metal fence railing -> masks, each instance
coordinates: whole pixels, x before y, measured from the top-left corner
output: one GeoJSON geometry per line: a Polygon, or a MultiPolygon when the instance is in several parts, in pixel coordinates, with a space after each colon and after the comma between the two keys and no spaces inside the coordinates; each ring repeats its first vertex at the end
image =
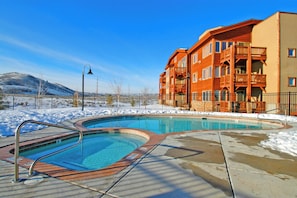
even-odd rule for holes
{"type": "MultiPolygon", "coordinates": [[[[1,103],[2,109],[18,110],[21,109],[50,109],[57,108],[80,107],[82,101],[80,96],[73,96],[67,97],[47,95],[40,97],[32,95],[3,94],[1,97],[1,103]]],[[[166,96],[164,100],[159,99],[157,94],[146,94],[141,93],[137,94],[122,94],[118,97],[114,94],[105,94],[94,96],[85,96],[84,106],[89,107],[117,107],[126,106],[139,107],[152,104],[156,104],[162,100],[162,104],[173,105],[178,104],[173,102],[169,103],[170,100],[166,96]]],[[[280,93],[264,93],[254,101],[250,101],[253,109],[254,106],[259,113],[271,113],[289,115],[297,115],[297,92],[282,92],[280,93]]],[[[245,102],[244,96],[236,95],[238,96],[233,96],[221,94],[220,96],[216,93],[207,97],[201,93],[202,94],[196,94],[194,99],[192,95],[192,101],[199,101],[207,103],[211,102],[216,105],[221,103],[220,108],[212,108],[212,111],[237,111],[245,112],[249,102],[245,102]],[[228,102],[231,97],[233,97],[235,102],[228,104],[228,102]],[[230,106],[228,110],[228,105],[230,106]]],[[[182,101],[179,101],[180,105],[188,102],[185,96],[182,101]]],[[[202,108],[202,110],[210,111],[202,108]]]]}
{"type": "MultiPolygon", "coordinates": [[[[43,96],[29,95],[5,94],[3,94],[1,98],[1,103],[2,109],[18,110],[23,109],[45,109],[62,108],[77,107],[81,107],[82,101],[81,96],[70,96],[66,97],[62,96],[44,95],[43,96]]],[[[140,94],[123,94],[118,96],[113,94],[108,94],[93,96],[85,96],[84,101],[84,107],[114,107],[128,105],[135,107],[139,106],[143,106],[158,103],[158,94],[140,94]]]]}
{"type": "Polygon", "coordinates": [[[209,91],[201,93],[194,93],[190,96],[184,95],[181,97],[178,95],[175,96],[167,94],[168,95],[160,95],[159,102],[166,105],[170,105],[174,106],[181,107],[188,105],[189,107],[190,109],[198,111],[209,111],[232,112],[240,112],[244,113],[248,112],[261,113],[270,113],[288,115],[297,115],[297,92],[266,93],[254,93],[254,94],[249,101],[246,96],[243,92],[241,93],[231,94],[226,92],[220,91],[213,93],[209,91]],[[187,103],[190,97],[190,105],[187,103]]]}

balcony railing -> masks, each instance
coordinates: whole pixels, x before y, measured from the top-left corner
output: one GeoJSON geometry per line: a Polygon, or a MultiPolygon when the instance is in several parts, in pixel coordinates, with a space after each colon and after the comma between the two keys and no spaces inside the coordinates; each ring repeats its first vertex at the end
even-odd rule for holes
{"type": "Polygon", "coordinates": [[[220,87],[222,88],[231,86],[230,85],[230,75],[224,75],[226,76],[221,76],[220,79],[220,87]]]}
{"type": "Polygon", "coordinates": [[[251,77],[251,82],[252,84],[257,86],[257,85],[266,87],[266,75],[264,74],[252,74],[251,77]]]}
{"type": "Polygon", "coordinates": [[[251,105],[251,107],[250,111],[255,112],[253,113],[258,113],[265,112],[265,110],[266,102],[262,101],[254,102],[237,102],[221,101],[220,104],[220,111],[223,112],[238,112],[245,113],[249,110],[248,109],[247,105],[251,105]]]}
{"type": "Polygon", "coordinates": [[[234,53],[234,56],[236,59],[241,58],[246,59],[248,58],[249,50],[250,47],[251,51],[251,55],[252,59],[257,60],[266,60],[266,48],[260,47],[254,47],[236,46],[232,46],[222,51],[220,55],[221,62],[224,62],[230,59],[232,53],[234,53]]]}
{"type": "Polygon", "coordinates": [[[180,94],[185,94],[186,92],[186,85],[184,84],[179,84],[175,85],[175,93],[180,94]]]}
{"type": "MultiPolygon", "coordinates": [[[[251,82],[252,86],[266,87],[266,75],[264,74],[251,74],[251,82]]],[[[247,86],[248,84],[248,74],[235,74],[235,76],[234,80],[235,86],[247,86]]],[[[220,81],[220,86],[221,88],[225,87],[229,87],[231,86],[230,81],[230,75],[225,75],[227,76],[221,76],[220,81]]]]}
{"type": "Polygon", "coordinates": [[[186,67],[178,67],[176,68],[175,69],[175,74],[176,78],[180,78],[181,79],[182,78],[183,79],[187,77],[187,72],[186,67]]]}

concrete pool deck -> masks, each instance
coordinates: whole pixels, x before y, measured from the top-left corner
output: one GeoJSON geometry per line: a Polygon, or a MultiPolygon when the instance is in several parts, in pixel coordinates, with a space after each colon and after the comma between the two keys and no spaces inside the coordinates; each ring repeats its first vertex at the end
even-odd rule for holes
{"type": "MultiPolygon", "coordinates": [[[[111,176],[89,179],[84,179],[73,181],[67,181],[41,174],[35,177],[36,181],[42,178],[42,182],[35,182],[29,179],[24,182],[12,183],[14,176],[14,164],[0,160],[0,197],[7,197],[101,197],[216,197],[297,197],[297,158],[283,153],[259,146],[259,142],[267,138],[268,133],[297,129],[297,123],[287,123],[294,128],[287,129],[259,130],[242,130],[194,132],[166,136],[164,140],[158,143],[143,156],[121,172],[111,176]]],[[[48,128],[21,135],[21,142],[65,132],[64,130],[48,128]]],[[[14,137],[0,138],[0,147],[15,143],[14,137]]],[[[28,173],[27,169],[20,167],[20,178],[26,179],[28,173]]],[[[72,121],[65,124],[72,125],[72,121]]]]}

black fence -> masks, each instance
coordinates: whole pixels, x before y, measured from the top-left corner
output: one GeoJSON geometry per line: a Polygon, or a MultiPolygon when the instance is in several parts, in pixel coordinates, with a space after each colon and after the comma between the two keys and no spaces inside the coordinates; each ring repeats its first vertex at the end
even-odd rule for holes
{"type": "Polygon", "coordinates": [[[246,95],[242,93],[237,93],[233,95],[226,92],[218,92],[214,93],[208,92],[202,93],[195,93],[191,95],[191,103],[189,106],[188,101],[190,96],[182,95],[176,95],[175,97],[168,95],[159,97],[159,102],[163,104],[168,105],[179,107],[186,107],[198,111],[209,111],[232,112],[239,112],[270,113],[288,115],[297,115],[297,92],[266,93],[264,93],[252,96],[250,100],[247,100],[246,95]]]}
{"type": "Polygon", "coordinates": [[[276,111],[279,114],[293,115],[297,116],[297,92],[284,92],[280,93],[267,93],[263,94],[263,101],[267,102],[266,103],[266,112],[276,111]]]}

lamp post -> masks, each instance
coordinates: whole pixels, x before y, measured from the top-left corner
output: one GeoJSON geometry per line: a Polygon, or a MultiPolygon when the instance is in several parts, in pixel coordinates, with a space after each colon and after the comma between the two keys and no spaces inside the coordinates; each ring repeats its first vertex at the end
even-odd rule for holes
{"type": "Polygon", "coordinates": [[[89,70],[87,74],[90,75],[92,75],[93,74],[91,70],[91,66],[89,65],[84,65],[84,67],[82,73],[82,111],[84,111],[84,79],[85,67],[88,66],[89,66],[89,70]]]}

